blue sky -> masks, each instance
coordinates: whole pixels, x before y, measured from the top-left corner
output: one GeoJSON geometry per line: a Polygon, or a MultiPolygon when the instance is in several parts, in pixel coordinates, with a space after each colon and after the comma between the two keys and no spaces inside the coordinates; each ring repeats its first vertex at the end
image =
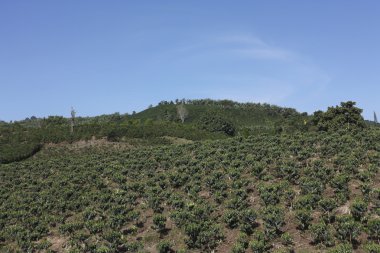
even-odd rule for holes
{"type": "Polygon", "coordinates": [[[0,2],[0,119],[10,121],[32,116],[64,115],[68,116],[73,105],[81,117],[117,112],[123,113],[142,110],[162,100],[173,100],[177,98],[204,98],[229,99],[246,102],[263,102],[291,107],[310,113],[347,100],[357,101],[359,107],[363,108],[365,118],[371,119],[374,111],[380,112],[380,0],[323,0],[319,1],[303,0],[227,1],[217,0],[167,1],[125,1],[75,0],[55,1],[5,0],[0,2]]]}

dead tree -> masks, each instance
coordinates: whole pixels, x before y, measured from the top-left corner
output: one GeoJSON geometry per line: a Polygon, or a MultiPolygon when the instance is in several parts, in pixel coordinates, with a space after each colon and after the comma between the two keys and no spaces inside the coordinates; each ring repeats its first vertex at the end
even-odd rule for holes
{"type": "Polygon", "coordinates": [[[70,131],[72,135],[74,131],[75,120],[76,112],[72,106],[71,109],[71,118],[70,122],[71,127],[70,131]]]}
{"type": "Polygon", "coordinates": [[[177,106],[177,112],[178,116],[180,119],[183,124],[185,120],[188,116],[188,112],[184,105],[184,103],[181,103],[181,104],[177,106]]]}

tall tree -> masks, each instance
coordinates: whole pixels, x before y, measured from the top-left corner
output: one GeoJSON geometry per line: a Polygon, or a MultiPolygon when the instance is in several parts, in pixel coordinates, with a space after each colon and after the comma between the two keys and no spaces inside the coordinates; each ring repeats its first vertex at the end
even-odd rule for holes
{"type": "Polygon", "coordinates": [[[356,103],[352,101],[345,102],[341,102],[340,106],[333,107],[329,107],[326,112],[318,111],[314,113],[314,117],[313,121],[320,131],[328,131],[333,130],[333,131],[341,129],[351,130],[360,129],[365,127],[365,121],[361,115],[362,109],[355,107],[356,103]]]}
{"type": "Polygon", "coordinates": [[[178,116],[180,119],[183,124],[185,120],[188,116],[188,112],[184,105],[184,103],[181,103],[181,104],[177,106],[177,112],[178,116]]]}
{"type": "Polygon", "coordinates": [[[71,124],[71,128],[70,130],[71,134],[72,134],[74,130],[75,120],[76,112],[72,106],[71,108],[71,118],[70,122],[71,124]]]}
{"type": "Polygon", "coordinates": [[[374,122],[377,123],[378,123],[376,112],[374,112],[374,122]]]}

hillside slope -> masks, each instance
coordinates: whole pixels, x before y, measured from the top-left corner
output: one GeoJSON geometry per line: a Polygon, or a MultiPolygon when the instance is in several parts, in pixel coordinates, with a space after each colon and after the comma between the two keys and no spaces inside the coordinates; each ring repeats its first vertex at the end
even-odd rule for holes
{"type": "Polygon", "coordinates": [[[380,231],[380,133],[378,128],[371,128],[355,133],[303,133],[292,135],[237,137],[224,140],[208,141],[190,144],[137,148],[129,150],[105,149],[87,149],[82,152],[75,152],[57,147],[45,150],[34,158],[26,161],[0,166],[0,252],[33,252],[164,252],[286,252],[344,252],[372,250],[366,252],[378,252],[380,231]]]}
{"type": "Polygon", "coordinates": [[[110,141],[134,143],[149,145],[156,145],[171,144],[172,139],[179,138],[194,141],[226,138],[230,135],[248,135],[265,133],[274,134],[279,131],[291,132],[305,130],[304,121],[309,118],[304,114],[300,114],[293,109],[280,107],[264,104],[254,104],[250,103],[244,104],[226,100],[217,101],[213,100],[187,100],[184,106],[189,113],[183,125],[179,120],[177,109],[179,105],[172,102],[162,102],[158,105],[133,115],[121,115],[117,113],[109,115],[104,115],[93,117],[76,117],[73,134],[70,130],[70,119],[59,116],[52,116],[42,119],[34,117],[9,124],[0,124],[0,163],[8,163],[14,161],[19,161],[29,157],[39,151],[44,144],[53,143],[69,143],[88,140],[105,138],[110,141]],[[218,123],[219,127],[210,126],[218,123]],[[209,121],[205,127],[205,119],[209,121]]]}

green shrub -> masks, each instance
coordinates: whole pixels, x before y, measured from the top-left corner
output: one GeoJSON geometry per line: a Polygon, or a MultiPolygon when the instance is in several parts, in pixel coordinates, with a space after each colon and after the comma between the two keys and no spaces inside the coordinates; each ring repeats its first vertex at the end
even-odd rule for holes
{"type": "Polygon", "coordinates": [[[346,215],[342,215],[337,217],[336,228],[337,236],[340,240],[345,241],[347,241],[351,243],[357,240],[361,232],[361,224],[355,221],[352,217],[353,216],[346,215]]]}
{"type": "Polygon", "coordinates": [[[240,233],[237,239],[237,242],[236,243],[243,246],[245,249],[248,248],[249,244],[249,239],[248,235],[244,233],[240,233]]]}
{"type": "Polygon", "coordinates": [[[284,245],[287,246],[293,245],[294,243],[292,236],[287,232],[283,233],[281,236],[281,240],[284,245]]]}
{"type": "Polygon", "coordinates": [[[118,243],[120,240],[122,236],[120,232],[116,231],[112,231],[114,230],[110,231],[107,231],[103,232],[103,236],[108,242],[113,243],[118,243]]]}
{"type": "Polygon", "coordinates": [[[244,253],[246,252],[246,248],[242,245],[239,243],[235,243],[232,248],[231,251],[231,253],[244,253]]]}
{"type": "Polygon", "coordinates": [[[235,135],[235,130],[236,132],[235,126],[227,119],[219,115],[213,114],[210,113],[203,116],[199,119],[198,123],[198,127],[201,129],[206,130],[212,132],[221,132],[231,136],[235,135]]]}
{"type": "Polygon", "coordinates": [[[320,195],[308,194],[306,195],[302,195],[297,199],[296,200],[294,206],[295,209],[305,209],[312,210],[317,206],[319,199],[320,201],[320,195]]]}
{"type": "Polygon", "coordinates": [[[128,252],[141,252],[139,251],[143,246],[141,242],[127,242],[129,243],[125,243],[125,248],[127,251],[128,252]]]}
{"type": "Polygon", "coordinates": [[[104,246],[101,246],[97,247],[95,252],[98,253],[109,253],[113,251],[108,247],[103,245],[104,246]]]}
{"type": "Polygon", "coordinates": [[[64,234],[70,234],[79,229],[83,228],[83,223],[78,222],[74,222],[72,223],[68,223],[64,224],[59,227],[59,231],[64,234]]]}
{"type": "Polygon", "coordinates": [[[160,232],[164,231],[166,227],[166,218],[165,216],[160,214],[157,214],[153,216],[153,220],[154,228],[156,229],[160,232]]]}
{"type": "Polygon", "coordinates": [[[203,250],[210,250],[216,248],[218,244],[222,241],[224,237],[221,230],[219,226],[214,225],[206,228],[200,232],[198,237],[197,240],[197,247],[203,250]]]}
{"type": "Polygon", "coordinates": [[[312,221],[311,212],[310,210],[306,210],[302,209],[300,210],[296,210],[295,215],[296,220],[297,218],[298,224],[298,228],[302,230],[304,230],[308,229],[309,226],[311,221],[312,221]]]}
{"type": "Polygon", "coordinates": [[[314,194],[321,195],[324,189],[324,184],[318,179],[307,177],[303,177],[301,178],[300,179],[300,183],[301,193],[304,194],[314,194]]]}
{"type": "Polygon", "coordinates": [[[332,246],[334,241],[332,233],[332,228],[324,223],[325,222],[318,222],[320,223],[313,224],[310,228],[311,233],[313,240],[313,242],[318,244],[320,243],[326,246],[332,246]]]}
{"type": "Polygon", "coordinates": [[[368,253],[380,253],[380,245],[379,243],[375,243],[371,242],[373,243],[367,243],[364,247],[365,251],[368,253]]]}
{"type": "Polygon", "coordinates": [[[348,131],[354,131],[362,129],[366,126],[364,119],[361,115],[362,109],[355,107],[356,102],[351,101],[343,102],[339,106],[333,107],[329,107],[326,112],[317,111],[319,112],[314,113],[313,118],[313,123],[317,126],[319,131],[336,131],[344,129],[348,131]]]}
{"type": "Polygon", "coordinates": [[[380,218],[372,218],[374,219],[370,219],[367,224],[368,231],[369,237],[375,240],[380,240],[380,218]]]}
{"type": "Polygon", "coordinates": [[[213,225],[207,222],[202,224],[190,223],[185,226],[185,232],[188,237],[186,242],[190,248],[211,249],[215,248],[218,244],[224,237],[219,226],[213,225]]]}
{"type": "Polygon", "coordinates": [[[224,215],[224,221],[227,225],[230,228],[234,228],[238,227],[239,223],[239,212],[234,210],[228,210],[224,215]]]}
{"type": "Polygon", "coordinates": [[[256,213],[253,209],[246,209],[241,212],[241,223],[240,228],[241,226],[241,231],[246,232],[244,233],[250,234],[252,233],[256,225],[257,214],[256,213]]]}
{"type": "Polygon", "coordinates": [[[349,244],[340,244],[331,249],[326,252],[330,253],[352,253],[353,251],[353,249],[351,245],[349,244]]]}
{"type": "Polygon", "coordinates": [[[363,200],[357,199],[351,204],[351,213],[355,220],[358,221],[359,221],[364,218],[364,216],[367,210],[367,202],[366,204],[363,200]]]}
{"type": "Polygon", "coordinates": [[[39,250],[47,250],[51,245],[52,247],[52,243],[46,239],[43,239],[42,241],[37,244],[35,248],[39,250]]]}
{"type": "Polygon", "coordinates": [[[284,219],[284,212],[282,208],[275,206],[269,206],[264,209],[263,213],[263,217],[265,228],[265,232],[268,236],[272,237],[277,235],[281,233],[281,227],[285,224],[284,219]]]}
{"type": "Polygon", "coordinates": [[[263,201],[265,205],[275,205],[279,203],[280,199],[280,195],[281,185],[279,184],[269,184],[267,185],[263,185],[259,187],[259,191],[260,197],[263,201]]]}
{"type": "Polygon", "coordinates": [[[337,207],[337,204],[335,200],[331,198],[322,198],[318,203],[318,204],[320,208],[323,212],[323,217],[325,218],[325,222],[331,222],[331,214],[333,210],[337,207]]]}
{"type": "Polygon", "coordinates": [[[170,242],[166,241],[162,241],[158,243],[156,249],[157,247],[158,252],[161,253],[169,253],[173,252],[172,248],[172,244],[170,242]]]}
{"type": "Polygon", "coordinates": [[[265,242],[264,241],[254,240],[250,242],[250,247],[253,253],[262,253],[266,252],[267,246],[265,242]]]}
{"type": "Polygon", "coordinates": [[[349,189],[348,188],[348,183],[350,179],[348,175],[346,174],[338,174],[331,180],[330,184],[335,190],[335,192],[340,193],[344,193],[344,194],[348,193],[349,189]]]}

